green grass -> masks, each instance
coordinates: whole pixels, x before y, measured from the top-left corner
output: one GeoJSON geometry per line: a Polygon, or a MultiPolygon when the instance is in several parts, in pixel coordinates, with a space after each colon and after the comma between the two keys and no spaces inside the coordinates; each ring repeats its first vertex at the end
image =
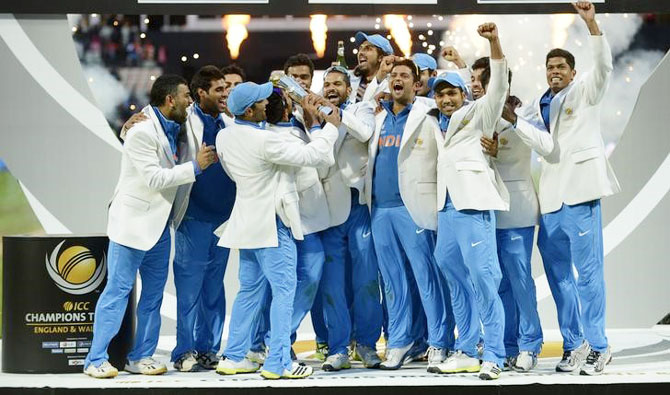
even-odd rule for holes
{"type": "MultiPolygon", "coordinates": [[[[18,182],[9,172],[4,171],[0,171],[0,236],[19,234],[35,234],[44,233],[40,224],[28,203],[26,198],[22,191],[18,182]]],[[[2,245],[0,242],[0,295],[2,295],[2,268],[3,260],[2,245]]],[[[2,326],[2,305],[0,302],[0,329],[2,326]]]]}

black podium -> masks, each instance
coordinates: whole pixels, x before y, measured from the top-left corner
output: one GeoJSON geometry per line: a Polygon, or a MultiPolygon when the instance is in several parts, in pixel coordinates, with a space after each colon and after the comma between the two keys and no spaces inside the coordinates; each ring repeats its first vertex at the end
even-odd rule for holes
{"type": "MultiPolygon", "coordinates": [[[[102,236],[47,235],[43,236],[3,236],[3,252],[2,371],[10,373],[61,373],[82,372],[84,360],[91,344],[96,303],[106,284],[108,237],[102,236]]],[[[124,366],[126,354],[132,346],[135,322],[135,291],[133,288],[119,333],[109,346],[110,363],[120,369],[124,366]]]]}

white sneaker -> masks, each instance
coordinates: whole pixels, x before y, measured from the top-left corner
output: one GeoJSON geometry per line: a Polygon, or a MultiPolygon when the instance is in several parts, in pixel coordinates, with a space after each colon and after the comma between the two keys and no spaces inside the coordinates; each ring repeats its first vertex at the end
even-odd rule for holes
{"type": "Polygon", "coordinates": [[[97,378],[115,378],[118,374],[118,370],[107,361],[105,361],[98,367],[96,367],[91,364],[84,371],[84,373],[92,377],[97,378]]]}
{"type": "Polygon", "coordinates": [[[355,353],[359,359],[363,362],[363,366],[366,368],[376,369],[379,368],[382,361],[377,354],[377,352],[374,348],[360,344],[356,344],[355,353]]]}
{"type": "Polygon", "coordinates": [[[200,366],[198,361],[196,357],[196,352],[189,351],[184,354],[180,357],[174,362],[173,367],[177,370],[181,372],[193,372],[198,371],[200,366]]]}
{"type": "Polygon", "coordinates": [[[386,354],[386,360],[380,364],[380,369],[385,370],[397,370],[402,366],[405,361],[407,356],[413,345],[413,343],[411,343],[405,347],[399,348],[395,348],[387,349],[386,354]]]}
{"type": "Polygon", "coordinates": [[[577,349],[569,351],[565,351],[561,360],[556,367],[556,372],[571,372],[575,371],[579,369],[585,364],[590,352],[590,346],[585,340],[577,349]]]}
{"type": "Polygon", "coordinates": [[[326,360],[322,365],[322,370],[327,371],[338,371],[342,369],[347,369],[351,368],[349,358],[347,354],[333,354],[328,356],[326,360]]]}
{"type": "Polygon", "coordinates": [[[217,373],[223,375],[230,375],[246,373],[251,373],[256,372],[260,368],[260,364],[250,361],[247,357],[238,362],[235,362],[228,358],[224,358],[219,361],[216,370],[217,373]]]}
{"type": "Polygon", "coordinates": [[[452,355],[443,363],[436,365],[435,367],[438,373],[475,373],[480,371],[480,359],[471,357],[459,350],[452,355]]]}
{"type": "Polygon", "coordinates": [[[265,350],[262,350],[258,351],[249,351],[246,356],[246,358],[253,362],[260,364],[258,365],[263,365],[267,355],[265,350]]]}
{"type": "Polygon", "coordinates": [[[586,364],[581,368],[580,373],[582,375],[599,375],[603,372],[606,365],[610,363],[612,359],[611,348],[608,346],[605,352],[599,352],[592,349],[586,360],[586,364]]]}
{"type": "Polygon", "coordinates": [[[500,368],[496,363],[489,361],[485,361],[481,366],[480,372],[478,377],[483,380],[494,380],[499,378],[502,372],[500,368]]]}
{"type": "Polygon", "coordinates": [[[516,358],[516,362],[511,365],[512,369],[519,372],[527,372],[531,370],[536,366],[538,362],[538,358],[536,353],[528,351],[521,351],[516,358]]]}
{"type": "Polygon", "coordinates": [[[313,369],[309,366],[300,363],[294,362],[292,364],[291,371],[285,369],[281,375],[265,370],[261,371],[261,376],[266,379],[274,380],[279,379],[300,379],[305,378],[313,374],[313,369]]]}
{"type": "Polygon", "coordinates": [[[167,369],[166,365],[156,360],[151,357],[146,357],[136,361],[127,361],[127,362],[124,368],[125,371],[135,374],[152,375],[160,375],[166,373],[167,369]]]}
{"type": "Polygon", "coordinates": [[[443,363],[447,358],[447,351],[446,349],[430,346],[426,352],[428,361],[427,371],[431,373],[439,373],[439,370],[435,367],[439,364],[443,363]]]}

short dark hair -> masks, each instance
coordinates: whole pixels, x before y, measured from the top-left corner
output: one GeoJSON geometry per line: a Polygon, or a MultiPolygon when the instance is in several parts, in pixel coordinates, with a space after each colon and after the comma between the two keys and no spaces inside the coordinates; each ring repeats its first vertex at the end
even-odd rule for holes
{"type": "Polygon", "coordinates": [[[295,55],[290,56],[285,62],[283,67],[284,73],[288,75],[288,71],[289,67],[298,66],[308,66],[310,74],[310,76],[313,76],[315,67],[313,62],[305,53],[300,53],[295,55]]]}
{"type": "Polygon", "coordinates": [[[207,65],[199,69],[192,78],[190,88],[194,99],[197,103],[199,100],[198,89],[202,89],[206,91],[210,89],[212,80],[219,80],[224,78],[224,74],[215,66],[211,65],[207,65]]]}
{"type": "Polygon", "coordinates": [[[221,72],[224,76],[226,75],[235,74],[240,76],[243,81],[246,81],[246,75],[243,69],[237,65],[235,64],[231,64],[221,68],[221,72]]]}
{"type": "Polygon", "coordinates": [[[411,71],[412,76],[413,78],[414,83],[415,82],[419,80],[419,70],[415,63],[410,59],[405,58],[401,60],[396,62],[395,62],[391,70],[399,66],[404,66],[408,67],[411,71]]]}
{"type": "Polygon", "coordinates": [[[575,66],[575,59],[573,55],[569,51],[559,48],[554,48],[548,52],[546,58],[545,65],[547,64],[550,58],[561,57],[565,59],[570,68],[574,70],[575,66]]]}
{"type": "Polygon", "coordinates": [[[287,104],[285,101],[283,96],[277,92],[273,92],[268,98],[268,103],[266,106],[265,110],[267,122],[271,124],[276,124],[281,121],[285,111],[287,104]]]}
{"type": "Polygon", "coordinates": [[[446,81],[439,81],[438,83],[433,86],[433,91],[436,93],[446,88],[455,88],[462,92],[464,92],[462,88],[459,86],[455,86],[446,81]]]}
{"type": "MultiPolygon", "coordinates": [[[[490,67],[488,67],[483,70],[481,76],[480,74],[480,79],[483,87],[487,87],[490,81],[490,67]]],[[[511,84],[512,78],[512,70],[508,68],[508,83],[511,84]]]]}
{"type": "Polygon", "coordinates": [[[178,86],[182,84],[188,86],[187,82],[183,77],[172,74],[166,74],[157,78],[153,84],[150,93],[150,104],[157,107],[163,105],[167,96],[170,95],[176,96],[178,90],[178,86]]]}
{"type": "Polygon", "coordinates": [[[471,67],[472,70],[481,69],[486,69],[490,67],[490,61],[489,57],[481,57],[474,62],[471,67]]]}

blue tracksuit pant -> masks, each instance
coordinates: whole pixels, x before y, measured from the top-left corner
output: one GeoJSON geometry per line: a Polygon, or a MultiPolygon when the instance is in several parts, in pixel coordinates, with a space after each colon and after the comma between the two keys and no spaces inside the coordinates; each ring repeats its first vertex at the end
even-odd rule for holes
{"type": "Polygon", "coordinates": [[[330,354],[346,354],[349,341],[353,337],[357,343],[374,348],[381,332],[382,314],[378,276],[378,269],[370,223],[370,216],[367,206],[357,204],[352,207],[349,217],[345,223],[322,232],[322,240],[326,254],[326,258],[321,283],[322,303],[327,329],[329,350],[330,354]],[[353,294],[352,309],[353,321],[351,316],[346,293],[346,277],[347,255],[350,255],[351,275],[351,286],[353,294]]]}
{"type": "Polygon", "coordinates": [[[586,339],[593,349],[603,353],[609,344],[605,334],[605,293],[602,224],[600,199],[575,205],[563,205],[561,209],[541,216],[538,243],[548,281],[558,312],[559,325],[563,339],[565,351],[575,350],[586,339]],[[572,269],[573,263],[577,270],[579,276],[576,281],[572,269]]]}
{"type": "Polygon", "coordinates": [[[434,234],[429,230],[417,228],[405,206],[385,208],[373,207],[371,221],[374,244],[380,271],[382,275],[389,319],[388,328],[389,336],[387,348],[402,348],[415,341],[412,337],[413,317],[420,313],[412,308],[409,271],[411,271],[415,279],[427,320],[429,345],[440,348],[448,348],[453,334],[452,316],[451,311],[447,311],[443,296],[442,285],[438,279],[439,272],[432,255],[434,247],[434,234]]]}
{"type": "Polygon", "coordinates": [[[484,336],[484,347],[483,360],[494,362],[502,368],[505,355],[503,340],[504,330],[504,311],[498,292],[502,275],[496,252],[496,235],[495,216],[493,211],[456,210],[448,197],[447,202],[443,210],[438,213],[438,222],[437,243],[435,251],[435,258],[449,285],[454,314],[459,334],[455,348],[472,357],[477,357],[477,344],[480,338],[480,319],[483,326],[484,336]]]}
{"type": "MultiPolygon", "coordinates": [[[[297,255],[297,262],[296,273],[297,283],[293,305],[292,317],[290,322],[291,338],[291,344],[296,340],[296,332],[302,321],[311,308],[316,297],[323,269],[325,257],[320,235],[315,233],[304,236],[304,240],[295,240],[297,255]]],[[[271,337],[272,327],[266,315],[259,323],[258,329],[252,337],[253,339],[250,350],[261,350],[263,343],[267,343],[271,337]]],[[[266,294],[266,302],[269,303],[271,299],[271,294],[266,294]]]]}
{"type": "Polygon", "coordinates": [[[213,233],[217,226],[212,223],[185,218],[175,234],[175,257],[173,265],[177,302],[177,326],[176,345],[172,352],[171,360],[175,361],[185,353],[190,351],[219,353],[225,317],[226,304],[223,281],[229,253],[229,249],[217,246],[218,239],[213,233]]]}
{"type": "Polygon", "coordinates": [[[228,358],[236,362],[243,360],[251,346],[253,335],[258,329],[258,323],[265,307],[267,289],[269,286],[272,297],[270,304],[270,325],[273,329],[269,341],[269,352],[263,369],[281,375],[285,369],[290,370],[291,366],[290,348],[291,322],[288,318],[292,316],[297,281],[296,276],[296,268],[297,256],[295,243],[289,229],[278,219],[277,222],[278,246],[274,247],[240,250],[239,280],[240,288],[234,302],[230,321],[228,342],[224,354],[228,358]]]}
{"type": "Polygon", "coordinates": [[[136,313],[137,317],[135,339],[134,345],[127,358],[131,361],[136,361],[153,355],[158,342],[161,322],[160,311],[164,288],[168,274],[171,239],[168,225],[157,242],[148,252],[132,248],[110,241],[108,251],[108,272],[107,283],[96,304],[92,344],[85,361],[85,369],[91,364],[97,367],[109,359],[107,349],[113,337],[118,333],[128,302],[128,298],[136,279],[138,269],[142,283],[142,289],[136,313]]]}
{"type": "Polygon", "coordinates": [[[502,273],[502,278],[499,289],[499,294],[503,303],[505,315],[505,333],[504,340],[506,352],[506,356],[511,357],[518,355],[520,351],[540,352],[543,341],[543,336],[537,308],[535,284],[531,272],[531,257],[534,238],[535,226],[529,227],[505,229],[497,229],[496,233],[497,243],[497,251],[502,273]]]}

